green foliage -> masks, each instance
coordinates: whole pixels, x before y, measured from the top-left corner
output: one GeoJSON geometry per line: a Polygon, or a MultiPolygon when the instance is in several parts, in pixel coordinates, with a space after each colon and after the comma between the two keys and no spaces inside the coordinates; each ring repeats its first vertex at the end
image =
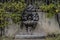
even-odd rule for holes
{"type": "Polygon", "coordinates": [[[3,2],[5,3],[0,3],[0,27],[4,27],[8,25],[9,21],[8,22],[8,18],[13,19],[11,20],[15,23],[20,23],[21,19],[21,14],[25,8],[26,6],[26,4],[22,2],[3,2]]]}
{"type": "Polygon", "coordinates": [[[18,3],[14,2],[12,3],[4,3],[5,7],[4,5],[6,11],[11,13],[11,15],[10,16],[14,23],[18,23],[21,19],[21,14],[25,8],[26,6],[26,4],[21,2],[16,2],[18,3]],[[6,5],[5,6],[5,4],[6,4],[6,5]],[[7,5],[8,5],[8,6],[7,7],[7,5]]]}
{"type": "Polygon", "coordinates": [[[50,3],[49,5],[43,4],[40,6],[39,5],[40,10],[41,8],[43,12],[46,12],[46,16],[49,18],[53,17],[56,13],[60,12],[59,8],[60,9],[59,5],[58,7],[57,5],[59,4],[55,5],[57,4],[50,3]]]}
{"type": "Polygon", "coordinates": [[[4,3],[5,10],[8,12],[19,12],[19,14],[22,10],[23,12],[23,10],[26,6],[26,4],[25,3],[17,2],[19,3],[13,2],[14,3],[9,2],[11,3],[4,3]],[[8,5],[8,6],[7,7],[7,5],[8,5]]]}
{"type": "Polygon", "coordinates": [[[0,9],[0,27],[4,27],[8,25],[7,17],[6,13],[7,14],[3,9],[0,9]]]}

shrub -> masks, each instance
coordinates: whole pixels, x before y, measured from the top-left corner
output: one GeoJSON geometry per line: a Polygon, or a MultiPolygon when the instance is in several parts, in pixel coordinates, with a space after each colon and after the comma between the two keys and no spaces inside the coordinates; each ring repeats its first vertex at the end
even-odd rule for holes
{"type": "Polygon", "coordinates": [[[60,12],[60,5],[59,7],[60,4],[55,4],[51,3],[48,5],[43,3],[41,6],[38,7],[44,12],[45,12],[47,17],[50,18],[51,18],[55,15],[60,12]]]}
{"type": "Polygon", "coordinates": [[[9,21],[8,22],[8,18],[13,19],[11,20],[15,23],[19,23],[21,20],[21,14],[24,10],[26,6],[26,4],[22,2],[3,2],[5,3],[0,3],[0,27],[4,27],[8,25],[9,21]]]}

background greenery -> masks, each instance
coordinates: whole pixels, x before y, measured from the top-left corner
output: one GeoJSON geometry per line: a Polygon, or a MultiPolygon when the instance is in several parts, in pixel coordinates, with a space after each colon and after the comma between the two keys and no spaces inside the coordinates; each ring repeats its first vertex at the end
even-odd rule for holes
{"type": "Polygon", "coordinates": [[[21,20],[21,14],[24,10],[26,8],[26,4],[25,4],[24,0],[19,1],[19,0],[18,1],[14,0],[11,1],[13,2],[3,2],[5,3],[0,2],[0,27],[4,27],[8,25],[9,23],[9,19],[8,21],[9,18],[12,19],[13,22],[15,23],[19,23],[21,20]]]}
{"type": "Polygon", "coordinates": [[[54,0],[50,0],[48,1],[52,3],[46,4],[49,2],[45,2],[43,3],[38,7],[44,12],[45,12],[47,17],[50,18],[51,18],[55,15],[60,12],[60,3],[58,2],[56,2],[60,0],[55,1],[55,3],[51,1],[53,1],[54,0]]]}

